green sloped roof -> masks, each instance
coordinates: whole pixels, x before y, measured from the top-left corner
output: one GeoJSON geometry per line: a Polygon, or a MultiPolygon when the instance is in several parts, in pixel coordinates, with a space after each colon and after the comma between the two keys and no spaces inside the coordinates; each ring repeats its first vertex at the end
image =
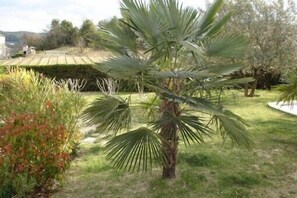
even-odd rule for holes
{"type": "Polygon", "coordinates": [[[22,58],[17,58],[4,60],[0,60],[0,66],[42,66],[61,65],[93,65],[93,64],[98,62],[102,62],[105,58],[99,57],[79,56],[73,55],[32,55],[22,58]]]}

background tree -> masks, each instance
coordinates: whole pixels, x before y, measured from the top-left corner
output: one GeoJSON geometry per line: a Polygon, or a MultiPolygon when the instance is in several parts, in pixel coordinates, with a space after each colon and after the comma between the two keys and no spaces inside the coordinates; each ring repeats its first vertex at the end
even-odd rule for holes
{"type": "Polygon", "coordinates": [[[28,45],[29,46],[33,46],[37,48],[38,50],[42,48],[42,43],[44,40],[45,35],[39,34],[32,34],[24,33],[23,38],[22,38],[24,43],[28,45]]]}
{"type": "Polygon", "coordinates": [[[227,19],[217,20],[216,15],[223,2],[222,0],[216,0],[206,12],[202,13],[190,7],[182,7],[176,0],[153,0],[148,4],[141,1],[129,0],[123,0],[121,4],[122,20],[109,26],[102,30],[100,35],[103,40],[102,45],[115,53],[115,57],[95,67],[114,78],[121,79],[134,79],[141,83],[156,94],[152,98],[138,105],[131,106],[129,98],[106,96],[97,99],[84,113],[84,119],[90,124],[96,124],[99,132],[104,132],[115,135],[106,145],[107,157],[116,168],[132,170],[148,170],[154,163],[163,165],[163,178],[174,178],[176,174],[177,155],[179,142],[183,141],[186,145],[196,142],[202,142],[205,136],[211,135],[213,131],[218,131],[224,139],[229,136],[235,144],[243,145],[247,147],[251,147],[251,142],[242,123],[243,120],[231,112],[223,108],[220,103],[218,89],[235,82],[224,76],[240,68],[240,64],[231,64],[228,58],[235,58],[243,54],[245,47],[245,43],[241,36],[220,34],[220,29],[227,19]],[[147,114],[147,123],[135,130],[131,124],[132,109],[141,107],[147,114]],[[137,43],[140,38],[144,44],[145,50],[139,48],[137,43]],[[221,61],[214,63],[207,60],[211,57],[216,57],[221,61]]]}
{"type": "Polygon", "coordinates": [[[109,19],[106,19],[99,21],[97,27],[98,25],[99,30],[100,29],[103,27],[108,27],[109,25],[114,23],[118,23],[119,19],[115,16],[113,17],[112,18],[108,20],[109,19]]]}
{"type": "Polygon", "coordinates": [[[251,91],[249,92],[247,83],[245,86],[245,96],[254,96],[255,90],[257,87],[271,89],[271,85],[278,83],[281,73],[281,72],[290,70],[296,63],[296,55],[297,50],[296,39],[297,32],[296,25],[296,7],[293,0],[276,0],[272,1],[258,0],[243,1],[231,0],[226,0],[224,7],[221,12],[223,16],[230,11],[234,14],[231,17],[230,21],[226,27],[226,32],[243,33],[249,42],[249,47],[245,56],[242,60],[246,63],[246,68],[237,73],[240,77],[247,76],[252,76],[255,80],[251,85],[251,91]]]}
{"type": "Polygon", "coordinates": [[[53,19],[51,22],[51,23],[48,33],[47,31],[46,41],[47,42],[45,42],[48,47],[48,48],[53,49],[59,47],[61,42],[62,42],[62,32],[60,26],[60,21],[57,19],[53,19]]]}
{"type": "Polygon", "coordinates": [[[81,36],[84,40],[85,45],[88,47],[91,45],[92,41],[92,40],[96,40],[97,36],[98,38],[98,33],[96,25],[90,20],[88,19],[86,19],[82,24],[79,31],[81,36]]]}
{"type": "Polygon", "coordinates": [[[61,41],[60,45],[70,45],[74,46],[77,42],[79,38],[79,30],[78,28],[73,26],[72,22],[65,20],[63,20],[60,25],[62,37],[62,43],[61,41]]]}
{"type": "Polygon", "coordinates": [[[45,37],[41,45],[42,45],[42,49],[54,49],[63,46],[73,46],[77,44],[80,36],[79,34],[79,30],[78,28],[73,26],[72,22],[65,20],[64,19],[61,23],[58,19],[52,19],[50,27],[49,25],[49,30],[45,33],[45,37]]]}

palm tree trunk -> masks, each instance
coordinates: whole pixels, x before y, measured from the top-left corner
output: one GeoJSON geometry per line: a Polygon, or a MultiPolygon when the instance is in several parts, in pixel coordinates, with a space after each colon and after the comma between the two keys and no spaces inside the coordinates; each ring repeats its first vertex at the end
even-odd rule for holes
{"type": "MultiPolygon", "coordinates": [[[[168,179],[172,179],[176,177],[176,165],[177,161],[178,143],[178,129],[175,123],[171,122],[173,123],[167,123],[169,124],[163,126],[161,130],[162,147],[165,157],[165,161],[163,164],[163,172],[162,177],[168,179]]],[[[180,114],[180,109],[179,104],[168,100],[164,99],[163,104],[161,108],[162,113],[169,113],[174,116],[179,116],[180,114]]]]}

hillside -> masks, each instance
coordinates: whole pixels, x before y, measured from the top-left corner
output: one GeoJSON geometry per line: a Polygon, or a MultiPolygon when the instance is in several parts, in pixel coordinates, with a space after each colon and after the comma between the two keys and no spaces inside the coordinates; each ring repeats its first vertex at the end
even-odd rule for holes
{"type": "Polygon", "coordinates": [[[23,39],[24,35],[41,35],[45,33],[38,33],[23,31],[11,32],[1,31],[0,29],[0,34],[4,35],[6,38],[6,44],[9,46],[19,46],[23,45],[23,39]]]}

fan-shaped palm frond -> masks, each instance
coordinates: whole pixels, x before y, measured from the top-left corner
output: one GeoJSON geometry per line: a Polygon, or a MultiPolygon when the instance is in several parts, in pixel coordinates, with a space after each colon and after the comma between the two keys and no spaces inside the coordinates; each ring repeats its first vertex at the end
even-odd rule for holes
{"type": "Polygon", "coordinates": [[[120,54],[127,55],[132,52],[135,56],[138,52],[137,41],[137,36],[134,31],[132,31],[125,23],[121,23],[118,19],[118,21],[113,21],[109,24],[108,29],[110,29],[113,31],[107,30],[103,26],[101,32],[100,30],[100,34],[102,41],[100,44],[103,47],[112,51],[116,52],[120,54]]]}
{"type": "Polygon", "coordinates": [[[240,146],[244,146],[247,148],[251,148],[253,144],[253,143],[249,135],[247,130],[243,125],[242,123],[246,123],[242,118],[229,111],[226,110],[221,113],[214,116],[212,120],[217,129],[221,134],[224,140],[228,137],[231,139],[234,144],[240,146]]]}
{"type": "Polygon", "coordinates": [[[217,122],[217,129],[222,132],[224,139],[225,137],[229,137],[238,145],[242,145],[248,147],[246,148],[251,148],[252,142],[248,134],[248,132],[246,128],[245,128],[243,124],[246,124],[244,120],[230,111],[226,110],[222,110],[219,106],[214,105],[211,101],[204,98],[188,97],[181,97],[167,94],[166,93],[165,97],[174,101],[177,101],[181,103],[184,103],[191,106],[200,111],[210,115],[213,115],[214,120],[218,121],[217,122]]]}
{"type": "Polygon", "coordinates": [[[230,79],[230,77],[219,77],[221,78],[216,78],[210,79],[207,81],[203,83],[203,87],[200,82],[194,82],[189,85],[189,87],[194,87],[199,90],[200,89],[214,89],[226,87],[235,86],[241,84],[249,83],[254,81],[254,78],[250,77],[238,79],[230,79]]]}
{"type": "Polygon", "coordinates": [[[193,37],[193,33],[194,31],[195,33],[196,29],[195,23],[196,25],[198,18],[198,11],[190,7],[183,7],[178,1],[172,0],[155,0],[155,9],[157,13],[159,18],[163,19],[163,20],[166,24],[167,28],[166,32],[168,41],[181,41],[186,40],[193,37]]]}
{"type": "Polygon", "coordinates": [[[187,105],[200,111],[208,114],[218,114],[218,109],[220,108],[216,105],[210,100],[206,98],[202,98],[186,96],[178,96],[168,91],[162,93],[162,97],[163,97],[171,101],[173,101],[182,104],[182,103],[187,105]]]}
{"type": "Polygon", "coordinates": [[[235,63],[233,64],[223,64],[211,65],[206,69],[209,73],[213,73],[219,75],[227,75],[232,73],[233,72],[237,71],[245,66],[241,63],[235,63]]]}
{"type": "Polygon", "coordinates": [[[187,49],[195,53],[200,59],[204,59],[206,58],[206,54],[203,47],[191,42],[187,41],[182,41],[179,43],[187,49]]]}
{"type": "Polygon", "coordinates": [[[297,100],[297,72],[292,72],[288,74],[287,79],[287,84],[280,85],[278,88],[278,90],[282,93],[279,99],[279,101],[288,102],[290,104],[291,104],[295,101],[293,100],[297,100]]]}
{"type": "Polygon", "coordinates": [[[205,47],[205,51],[208,56],[227,57],[231,58],[235,57],[239,57],[243,55],[243,54],[246,50],[246,42],[244,38],[245,37],[234,35],[226,35],[222,36],[217,36],[216,38],[212,38],[205,41],[204,45],[205,47]]]}
{"type": "Polygon", "coordinates": [[[129,79],[134,78],[138,75],[139,75],[147,69],[149,68],[149,64],[147,64],[144,60],[127,56],[118,56],[120,57],[115,57],[108,60],[102,64],[98,64],[93,67],[115,78],[120,79],[129,79]]]}
{"type": "Polygon", "coordinates": [[[175,116],[167,112],[165,112],[160,118],[153,123],[154,129],[159,130],[160,130],[166,126],[170,126],[172,125],[177,127],[182,137],[182,139],[186,145],[195,142],[203,142],[203,135],[209,136],[211,134],[211,130],[206,125],[199,117],[195,116],[191,116],[185,115],[175,116]]]}
{"type": "Polygon", "coordinates": [[[147,73],[157,79],[159,78],[164,79],[173,78],[180,79],[195,78],[199,78],[208,77],[209,73],[207,73],[196,71],[150,71],[147,73]]]}
{"type": "Polygon", "coordinates": [[[233,14],[229,13],[216,22],[214,22],[214,23],[210,29],[208,30],[207,35],[208,36],[212,37],[213,36],[219,33],[222,27],[228,22],[232,15],[233,14]]]}
{"type": "Polygon", "coordinates": [[[142,1],[123,0],[121,4],[121,9],[123,17],[126,22],[136,33],[141,39],[143,39],[148,46],[147,47],[148,49],[152,48],[158,49],[158,46],[163,43],[163,38],[162,33],[167,29],[166,25],[162,19],[156,14],[155,9],[155,5],[153,4],[148,5],[142,1]]]}
{"type": "Polygon", "coordinates": [[[117,132],[122,129],[126,129],[130,128],[131,118],[131,114],[128,101],[120,98],[116,98],[112,96],[106,95],[104,97],[96,99],[89,107],[84,110],[82,118],[88,124],[97,126],[97,130],[101,132],[108,130],[111,130],[108,132],[117,132]]]}
{"type": "Polygon", "coordinates": [[[106,145],[107,159],[111,160],[111,164],[115,167],[119,169],[137,171],[143,170],[146,171],[152,168],[153,164],[161,165],[164,161],[164,156],[163,154],[160,140],[157,134],[147,128],[143,127],[120,135],[119,135],[110,140],[106,145]]]}
{"type": "Polygon", "coordinates": [[[198,37],[200,36],[211,29],[213,22],[215,21],[216,15],[218,11],[221,7],[223,3],[223,1],[221,0],[216,0],[218,1],[214,1],[214,2],[207,10],[202,16],[202,17],[199,21],[199,26],[198,24],[199,30],[196,34],[196,37],[198,37]]]}
{"type": "Polygon", "coordinates": [[[159,98],[157,96],[153,96],[148,98],[146,99],[148,100],[139,103],[139,107],[145,111],[143,112],[146,112],[148,120],[152,120],[156,118],[158,114],[158,110],[160,106],[161,102],[159,98]]]}

